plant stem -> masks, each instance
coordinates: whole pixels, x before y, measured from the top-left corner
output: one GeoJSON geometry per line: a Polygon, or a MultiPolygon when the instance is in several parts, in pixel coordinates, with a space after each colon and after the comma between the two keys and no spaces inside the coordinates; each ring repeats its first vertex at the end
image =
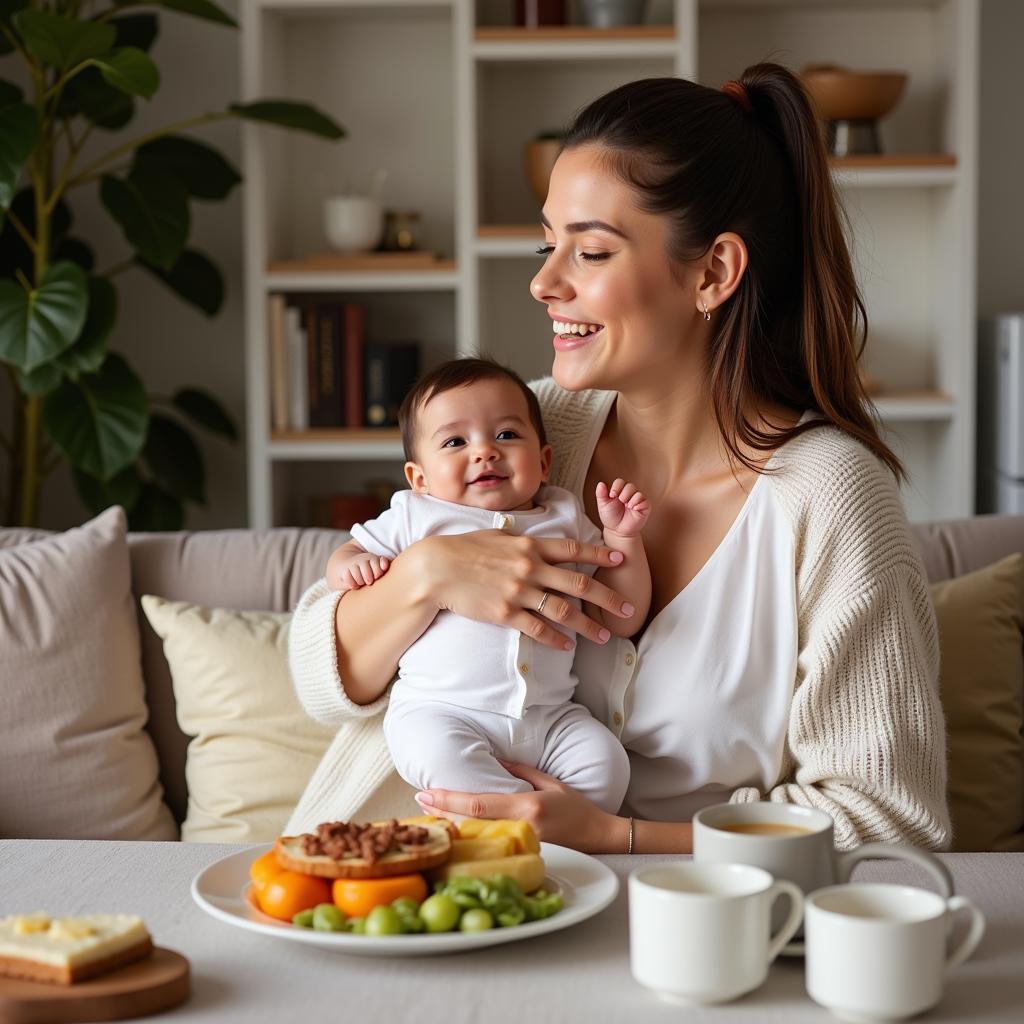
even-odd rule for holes
{"type": "Polygon", "coordinates": [[[109,279],[125,271],[133,268],[136,264],[135,258],[128,258],[112,266],[108,269],[102,272],[96,275],[102,277],[109,279]]]}
{"type": "Polygon", "coordinates": [[[24,416],[24,456],[21,493],[20,525],[26,527],[35,525],[41,479],[39,475],[39,444],[41,401],[40,396],[29,396],[26,402],[24,416]]]}
{"type": "Polygon", "coordinates": [[[9,207],[7,213],[7,219],[19,234],[33,253],[36,248],[36,242],[17,216],[13,212],[9,207]]]}
{"type": "Polygon", "coordinates": [[[225,119],[233,115],[225,112],[213,112],[186,119],[142,135],[113,149],[87,166],[78,174],[65,183],[64,192],[81,185],[93,179],[97,171],[149,142],[181,130],[225,119]]]}

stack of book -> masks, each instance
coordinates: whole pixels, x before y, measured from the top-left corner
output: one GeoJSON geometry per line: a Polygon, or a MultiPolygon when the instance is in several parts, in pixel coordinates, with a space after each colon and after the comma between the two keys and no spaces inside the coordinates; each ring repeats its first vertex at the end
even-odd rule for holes
{"type": "Polygon", "coordinates": [[[420,373],[420,343],[367,340],[365,305],[275,293],[268,298],[268,313],[271,384],[271,424],[274,432],[348,428],[395,427],[399,404],[420,373]]]}

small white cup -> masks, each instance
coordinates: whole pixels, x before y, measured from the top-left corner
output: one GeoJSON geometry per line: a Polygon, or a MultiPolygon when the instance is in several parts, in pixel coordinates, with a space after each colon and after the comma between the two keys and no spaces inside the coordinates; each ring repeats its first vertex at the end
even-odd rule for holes
{"type": "Polygon", "coordinates": [[[326,198],[324,202],[324,228],[327,239],[333,248],[344,253],[362,252],[375,249],[381,240],[383,229],[383,210],[379,201],[367,196],[345,195],[326,198]]]}
{"type": "Polygon", "coordinates": [[[744,865],[686,863],[637,868],[629,878],[629,921],[631,968],[634,978],[668,1002],[685,1005],[721,1002],[734,999],[762,985],[770,964],[801,924],[803,900],[799,888],[789,881],[775,881],[765,870],[744,865]],[[770,933],[771,907],[782,893],[792,901],[785,922],[775,934],[770,933]]]}
{"type": "Polygon", "coordinates": [[[976,948],[984,933],[985,921],[980,909],[964,897],[956,896],[947,899],[926,890],[901,885],[856,883],[827,887],[805,897],[806,985],[809,996],[842,1020],[864,1024],[905,1019],[935,1006],[941,999],[945,972],[966,960],[976,948]],[[949,948],[952,918],[959,911],[966,911],[972,919],[966,936],[953,948],[949,948]]]}

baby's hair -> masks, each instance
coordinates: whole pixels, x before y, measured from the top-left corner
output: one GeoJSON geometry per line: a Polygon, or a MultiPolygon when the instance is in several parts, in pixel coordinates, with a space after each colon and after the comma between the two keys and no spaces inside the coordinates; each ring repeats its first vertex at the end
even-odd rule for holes
{"type": "Polygon", "coordinates": [[[530,420],[536,430],[542,447],[547,444],[545,429],[539,403],[535,394],[516,372],[492,359],[485,357],[466,357],[447,361],[441,364],[419,379],[403,400],[398,415],[406,461],[415,460],[415,437],[419,411],[431,400],[439,394],[485,380],[507,380],[515,384],[523,394],[527,404],[530,420]]]}

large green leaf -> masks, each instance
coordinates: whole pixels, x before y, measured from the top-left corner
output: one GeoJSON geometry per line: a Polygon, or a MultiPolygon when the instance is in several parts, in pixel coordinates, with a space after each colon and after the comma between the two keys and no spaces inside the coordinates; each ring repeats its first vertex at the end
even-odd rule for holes
{"type": "Polygon", "coordinates": [[[117,32],[115,43],[117,47],[131,46],[149,52],[159,32],[159,24],[156,16],[148,12],[121,16],[109,19],[108,24],[114,26],[117,32]]]}
{"type": "Polygon", "coordinates": [[[142,146],[135,153],[135,167],[149,166],[169,174],[181,181],[189,195],[202,199],[217,200],[223,199],[243,179],[218,151],[196,140],[183,136],[172,136],[157,139],[142,146]]]}
{"type": "Polygon", "coordinates": [[[169,272],[165,271],[142,259],[138,259],[138,264],[153,274],[178,295],[210,316],[215,315],[221,307],[224,296],[224,282],[219,269],[203,254],[195,250],[185,249],[169,272]]]}
{"type": "Polygon", "coordinates": [[[4,214],[13,200],[18,179],[39,138],[39,122],[35,110],[27,104],[20,102],[0,106],[0,217],[4,214]]]}
{"type": "Polygon", "coordinates": [[[167,9],[197,17],[217,23],[237,28],[237,22],[229,15],[209,0],[155,0],[159,5],[167,9]]]}
{"type": "Polygon", "coordinates": [[[11,20],[26,49],[34,58],[61,71],[65,71],[87,60],[107,54],[115,44],[116,32],[114,27],[102,22],[66,17],[41,10],[31,8],[14,13],[11,20]]]}
{"type": "Polygon", "coordinates": [[[83,116],[99,127],[112,131],[120,130],[131,121],[135,111],[135,101],[131,96],[107,82],[98,67],[93,66],[85,69],[69,81],[62,92],[58,106],[58,116],[64,118],[83,116]]]}
{"type": "Polygon", "coordinates": [[[53,250],[53,261],[65,260],[75,263],[88,273],[95,267],[95,256],[92,249],[81,239],[70,237],[63,237],[53,250]]]}
{"type": "Polygon", "coordinates": [[[159,87],[160,75],[156,65],[146,53],[134,47],[123,47],[115,50],[108,56],[97,59],[97,66],[105,81],[110,85],[128,94],[141,96],[146,99],[151,99],[159,87]]]}
{"type": "Polygon", "coordinates": [[[56,363],[64,372],[73,377],[82,373],[96,373],[102,365],[107,353],[107,344],[115,322],[117,313],[117,293],[112,283],[104,278],[90,276],[88,280],[89,304],[86,320],[81,334],[73,345],[56,358],[56,363]]]}
{"type": "Polygon", "coordinates": [[[180,389],[172,398],[173,405],[180,411],[191,419],[211,432],[225,437],[232,441],[237,441],[238,435],[237,426],[224,408],[217,400],[207,393],[198,389],[180,389]]]}
{"type": "Polygon", "coordinates": [[[201,453],[190,433],[177,422],[158,413],[152,413],[143,454],[144,460],[158,483],[173,496],[205,504],[205,473],[201,453]]]}
{"type": "Polygon", "coordinates": [[[146,481],[143,485],[137,502],[128,515],[128,527],[132,532],[153,531],[180,531],[184,525],[184,507],[182,501],[167,492],[155,483],[146,481]]]}
{"type": "Polygon", "coordinates": [[[190,221],[185,189],[175,178],[138,167],[125,179],[103,176],[100,193],[103,204],[111,215],[121,226],[127,239],[146,260],[165,269],[171,268],[179,257],[187,239],[190,221]]]}
{"type": "Polygon", "coordinates": [[[78,265],[68,262],[50,264],[39,287],[26,291],[16,282],[8,280],[0,281],[0,358],[27,373],[49,361],[69,347],[79,335],[84,324],[88,305],[88,295],[85,274],[78,265]]]}
{"type": "Polygon", "coordinates": [[[134,464],[123,470],[107,481],[97,479],[78,470],[73,470],[73,477],[77,492],[91,513],[96,514],[113,505],[120,505],[130,514],[139,499],[143,485],[134,464]]]}
{"type": "Polygon", "coordinates": [[[109,480],[139,457],[145,443],[149,419],[149,405],[142,382],[119,356],[109,353],[99,373],[82,375],[77,381],[67,380],[43,401],[43,421],[48,436],[74,467],[102,480],[109,480]]]}
{"type": "Polygon", "coordinates": [[[345,136],[345,130],[329,117],[310,105],[287,100],[263,100],[244,104],[230,104],[229,112],[243,119],[266,123],[290,129],[303,131],[332,139],[338,139],[345,136]]]}
{"type": "MultiPolygon", "coordinates": [[[[0,25],[11,26],[11,16],[16,12],[29,6],[31,0],[0,0],[0,25]]],[[[12,52],[14,48],[5,35],[0,32],[0,57],[12,52]]]]}
{"type": "Polygon", "coordinates": [[[28,373],[18,370],[17,375],[19,391],[27,395],[41,395],[50,392],[60,384],[64,376],[59,366],[52,362],[40,366],[28,373]]]}
{"type": "Polygon", "coordinates": [[[23,99],[23,91],[20,87],[13,83],[5,80],[0,80],[0,107],[19,102],[23,99]]]}

